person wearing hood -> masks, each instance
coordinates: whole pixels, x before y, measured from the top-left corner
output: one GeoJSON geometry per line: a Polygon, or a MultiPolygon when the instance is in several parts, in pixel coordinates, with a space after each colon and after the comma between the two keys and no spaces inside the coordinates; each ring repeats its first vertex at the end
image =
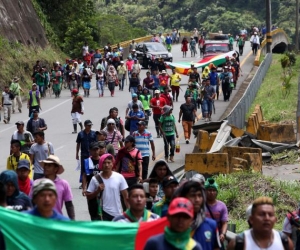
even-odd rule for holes
{"type": "Polygon", "coordinates": [[[165,195],[164,194],[162,186],[163,179],[167,176],[174,176],[169,167],[166,161],[162,160],[158,160],[155,164],[148,178],[149,179],[144,180],[144,182],[149,182],[150,179],[157,179],[158,181],[159,188],[158,191],[157,196],[161,198],[165,195]]]}
{"type": "Polygon", "coordinates": [[[175,118],[172,113],[173,108],[171,106],[165,105],[163,108],[163,113],[161,117],[160,116],[159,125],[160,131],[163,137],[164,141],[165,159],[166,161],[170,160],[170,162],[174,162],[175,141],[175,133],[177,138],[179,137],[178,132],[176,126],[176,122],[175,118]],[[169,154],[169,143],[170,145],[170,157],[168,160],[169,154]]]}
{"type": "Polygon", "coordinates": [[[118,79],[118,77],[117,72],[115,68],[111,63],[108,67],[107,74],[107,84],[109,89],[111,93],[111,97],[114,97],[114,95],[116,83],[118,79]]]}
{"type": "Polygon", "coordinates": [[[219,238],[217,229],[217,225],[216,221],[210,218],[206,218],[205,212],[206,210],[205,206],[206,200],[205,190],[202,184],[198,181],[191,180],[186,182],[182,185],[176,190],[173,198],[182,197],[187,198],[193,204],[194,210],[194,218],[191,227],[192,232],[191,233],[192,238],[196,241],[202,246],[203,250],[215,250],[220,248],[219,243],[219,238]]]}
{"type": "Polygon", "coordinates": [[[139,95],[139,99],[142,103],[144,110],[145,116],[146,128],[147,128],[149,120],[149,118],[151,115],[150,102],[151,98],[151,94],[149,93],[149,89],[145,87],[144,87],[142,92],[140,96],[139,95]]]}
{"type": "Polygon", "coordinates": [[[16,172],[11,170],[4,170],[0,175],[0,182],[2,182],[6,187],[6,193],[7,199],[6,197],[7,206],[17,211],[23,211],[28,210],[32,208],[32,204],[28,196],[24,193],[19,190],[18,179],[16,172]]]}
{"type": "Polygon", "coordinates": [[[203,79],[208,78],[210,71],[210,70],[209,66],[206,66],[203,71],[202,74],[201,78],[203,79]]]}

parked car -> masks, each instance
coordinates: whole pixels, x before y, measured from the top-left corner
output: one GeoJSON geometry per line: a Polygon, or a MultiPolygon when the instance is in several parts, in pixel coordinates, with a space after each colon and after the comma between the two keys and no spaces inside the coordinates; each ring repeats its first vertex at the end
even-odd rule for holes
{"type": "Polygon", "coordinates": [[[136,50],[137,58],[139,62],[144,68],[148,68],[149,63],[153,57],[157,60],[160,58],[164,58],[164,61],[172,62],[173,58],[172,53],[168,52],[168,51],[164,45],[158,42],[143,42],[145,43],[140,43],[136,46],[136,50]]]}

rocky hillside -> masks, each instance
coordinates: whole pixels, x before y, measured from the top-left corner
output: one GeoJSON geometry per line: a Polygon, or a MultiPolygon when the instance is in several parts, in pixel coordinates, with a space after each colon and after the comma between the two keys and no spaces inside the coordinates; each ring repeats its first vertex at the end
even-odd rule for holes
{"type": "Polygon", "coordinates": [[[6,38],[12,42],[17,42],[21,43],[25,45],[37,45],[43,47],[45,47],[48,43],[43,27],[40,22],[40,20],[36,13],[31,0],[21,0],[17,1],[13,0],[12,1],[6,0],[0,0],[0,35],[6,38]]]}

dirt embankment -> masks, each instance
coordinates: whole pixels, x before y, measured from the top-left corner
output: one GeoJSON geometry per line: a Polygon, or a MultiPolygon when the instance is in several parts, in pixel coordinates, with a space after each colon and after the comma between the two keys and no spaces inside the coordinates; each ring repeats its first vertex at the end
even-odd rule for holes
{"type": "Polygon", "coordinates": [[[43,47],[45,47],[48,43],[44,30],[42,26],[34,8],[30,0],[0,0],[0,35],[8,39],[8,40],[16,42],[17,41],[25,45],[37,45],[43,47]]]}

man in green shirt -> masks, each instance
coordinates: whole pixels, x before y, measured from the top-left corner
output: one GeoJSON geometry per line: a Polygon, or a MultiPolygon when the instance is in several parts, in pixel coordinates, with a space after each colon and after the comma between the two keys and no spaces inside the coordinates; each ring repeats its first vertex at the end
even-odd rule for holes
{"type": "Polygon", "coordinates": [[[229,38],[229,50],[232,51],[233,49],[234,39],[232,35],[230,34],[228,34],[229,38]]]}
{"type": "Polygon", "coordinates": [[[239,38],[238,38],[236,46],[239,47],[239,53],[241,57],[243,54],[243,50],[245,42],[243,37],[241,36],[243,35],[239,35],[239,38]]]}
{"type": "Polygon", "coordinates": [[[164,140],[165,159],[168,163],[169,149],[169,144],[170,146],[170,162],[174,162],[175,139],[175,135],[176,133],[176,138],[179,138],[176,126],[176,122],[175,118],[172,114],[173,107],[166,105],[163,108],[163,113],[159,121],[159,127],[164,140]]]}
{"type": "Polygon", "coordinates": [[[20,88],[19,81],[20,79],[18,77],[14,77],[11,84],[9,88],[11,93],[13,93],[15,97],[13,101],[12,102],[12,112],[15,113],[15,107],[17,102],[18,108],[18,110],[21,114],[22,110],[22,102],[20,92],[24,93],[24,92],[21,87],[20,88]]]}
{"type": "Polygon", "coordinates": [[[44,97],[45,91],[45,85],[46,75],[43,68],[40,68],[38,73],[36,74],[35,75],[36,84],[37,84],[39,92],[40,92],[41,97],[44,97]]]}

